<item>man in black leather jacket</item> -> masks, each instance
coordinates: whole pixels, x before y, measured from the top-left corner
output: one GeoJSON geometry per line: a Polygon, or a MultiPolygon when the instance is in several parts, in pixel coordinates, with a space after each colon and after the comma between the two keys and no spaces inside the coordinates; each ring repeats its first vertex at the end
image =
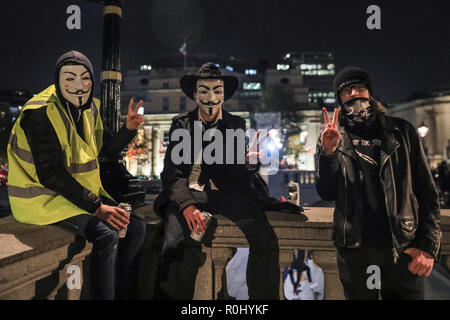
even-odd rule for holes
{"type": "Polygon", "coordinates": [[[337,257],[340,277],[347,299],[377,299],[380,292],[383,299],[424,299],[424,277],[430,274],[434,261],[439,259],[441,231],[439,226],[440,214],[438,194],[416,130],[411,124],[403,119],[387,116],[384,107],[372,97],[373,88],[369,77],[364,70],[354,67],[346,67],[336,75],[334,83],[336,96],[341,107],[335,110],[332,123],[329,118],[327,110],[323,108],[326,125],[319,138],[316,189],[323,200],[335,201],[333,242],[337,248],[337,257]]]}

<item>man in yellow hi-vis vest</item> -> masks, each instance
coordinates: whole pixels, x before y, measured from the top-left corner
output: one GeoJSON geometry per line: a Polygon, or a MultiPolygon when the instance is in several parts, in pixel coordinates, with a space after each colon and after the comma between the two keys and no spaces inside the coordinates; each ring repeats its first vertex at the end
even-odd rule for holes
{"type": "Polygon", "coordinates": [[[42,225],[55,224],[77,234],[84,236],[88,241],[93,243],[91,276],[92,298],[100,299],[126,298],[129,294],[129,275],[133,273],[137,253],[143,243],[145,232],[145,222],[133,215],[128,216],[104,189],[101,182],[98,159],[99,153],[111,156],[118,154],[135,136],[136,130],[144,118],[136,112],[143,105],[141,100],[134,109],[132,100],[130,100],[126,124],[115,134],[104,131],[99,112],[99,100],[93,98],[93,69],[89,59],[79,52],[72,50],[61,56],[57,62],[55,72],[55,83],[34,97],[26,103],[12,130],[8,146],[9,178],[8,191],[12,212],[16,220],[23,223],[42,225]],[[126,237],[119,242],[118,231],[127,227],[126,237]]]}

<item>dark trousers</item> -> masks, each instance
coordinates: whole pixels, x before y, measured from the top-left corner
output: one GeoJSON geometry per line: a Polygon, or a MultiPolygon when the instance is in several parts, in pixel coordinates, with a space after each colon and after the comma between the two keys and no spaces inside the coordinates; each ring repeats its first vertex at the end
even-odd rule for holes
{"type": "MultiPolygon", "coordinates": [[[[197,201],[197,207],[200,211],[205,210],[213,214],[220,214],[232,220],[244,234],[249,244],[249,255],[246,276],[250,299],[279,299],[279,282],[280,274],[278,240],[265,215],[251,195],[230,191],[226,192],[216,191],[197,192],[193,190],[193,194],[197,201]]],[[[200,266],[205,262],[201,249],[201,243],[190,238],[190,231],[182,213],[176,212],[169,207],[166,211],[165,224],[165,238],[163,259],[161,264],[159,297],[163,299],[193,299],[195,288],[195,280],[200,266]]]]}
{"type": "Polygon", "coordinates": [[[125,238],[119,239],[118,232],[105,222],[93,215],[89,214],[80,214],[57,223],[56,225],[76,234],[80,235],[93,244],[91,259],[90,281],[91,295],[93,299],[109,300],[114,299],[126,299],[132,297],[132,291],[134,284],[131,277],[137,274],[137,265],[136,256],[144,241],[146,226],[144,221],[131,214],[130,219],[125,238]]]}
{"type": "Polygon", "coordinates": [[[408,265],[413,259],[408,255],[402,252],[396,264],[393,261],[392,248],[337,248],[337,257],[340,279],[343,286],[346,299],[351,300],[378,300],[380,295],[383,300],[424,300],[424,277],[415,275],[409,271],[408,265]],[[380,273],[379,281],[380,285],[372,289],[369,288],[375,283],[376,272],[374,266],[379,267],[380,273]]]}

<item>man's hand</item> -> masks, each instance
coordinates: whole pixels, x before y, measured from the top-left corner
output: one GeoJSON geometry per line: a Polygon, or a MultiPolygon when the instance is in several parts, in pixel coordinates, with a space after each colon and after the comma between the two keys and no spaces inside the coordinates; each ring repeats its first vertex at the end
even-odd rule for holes
{"type": "Polygon", "coordinates": [[[139,108],[143,105],[143,101],[141,99],[137,104],[136,106],[133,110],[133,106],[134,100],[131,98],[129,102],[128,112],[127,117],[126,124],[126,128],[129,130],[136,130],[143,121],[143,116],[139,114],[138,113],[139,108]]]}
{"type": "Polygon", "coordinates": [[[251,163],[252,164],[256,164],[260,162],[260,160],[264,155],[264,150],[259,148],[264,142],[267,138],[269,134],[268,130],[261,139],[259,139],[260,131],[261,130],[258,130],[251,143],[247,154],[246,157],[246,163],[250,163],[249,162],[251,158],[253,162],[256,157],[256,163],[251,163]]]}
{"type": "Polygon", "coordinates": [[[185,218],[189,228],[191,231],[195,231],[197,234],[204,233],[205,233],[206,227],[206,221],[203,216],[200,210],[197,209],[194,205],[190,205],[183,210],[183,215],[185,218]]]}
{"type": "Polygon", "coordinates": [[[333,121],[331,124],[327,109],[326,108],[322,108],[325,120],[325,128],[322,133],[321,137],[322,143],[322,148],[325,154],[329,155],[333,154],[336,150],[339,142],[341,138],[340,134],[336,127],[339,109],[335,107],[334,112],[333,121]]]}
{"type": "Polygon", "coordinates": [[[414,259],[409,263],[408,268],[410,271],[412,273],[419,276],[425,275],[427,277],[429,276],[432,270],[434,263],[434,258],[428,253],[423,251],[416,248],[409,248],[403,251],[414,259]]]}
{"type": "Polygon", "coordinates": [[[106,204],[101,204],[99,208],[95,211],[94,215],[100,219],[106,222],[116,229],[116,230],[120,230],[125,228],[129,223],[129,217],[125,210],[118,207],[105,205],[106,204]]]}

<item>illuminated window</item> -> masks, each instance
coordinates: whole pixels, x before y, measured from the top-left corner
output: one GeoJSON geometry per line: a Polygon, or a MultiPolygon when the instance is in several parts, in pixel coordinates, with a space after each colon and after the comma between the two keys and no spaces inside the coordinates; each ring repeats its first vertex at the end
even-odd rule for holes
{"type": "Polygon", "coordinates": [[[141,65],[140,68],[141,71],[148,71],[152,70],[152,66],[150,65],[141,65]]]}
{"type": "Polygon", "coordinates": [[[226,69],[230,71],[234,71],[234,68],[228,65],[227,64],[226,69]]]}
{"type": "Polygon", "coordinates": [[[245,74],[248,75],[255,75],[257,74],[257,70],[255,69],[245,69],[245,74]]]}
{"type": "Polygon", "coordinates": [[[259,82],[244,82],[243,85],[243,90],[261,90],[261,83],[259,82]]]}
{"type": "Polygon", "coordinates": [[[334,74],[334,70],[318,70],[317,73],[319,76],[326,75],[332,75],[334,74]]]}
{"type": "Polygon", "coordinates": [[[290,66],[287,64],[277,64],[277,70],[281,70],[284,71],[289,70],[290,66]]]}

